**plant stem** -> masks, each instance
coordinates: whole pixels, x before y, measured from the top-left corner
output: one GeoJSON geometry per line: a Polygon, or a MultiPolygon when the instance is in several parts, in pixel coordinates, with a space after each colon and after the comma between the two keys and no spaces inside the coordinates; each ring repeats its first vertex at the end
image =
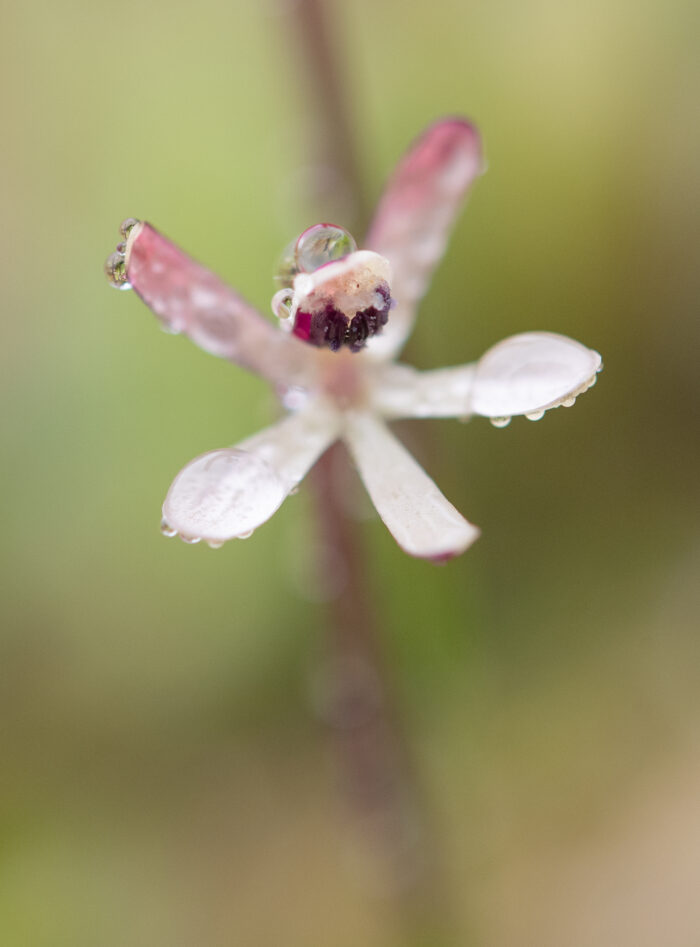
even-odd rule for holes
{"type": "Polygon", "coordinates": [[[328,605],[329,636],[326,642],[326,668],[323,709],[326,722],[331,726],[338,754],[342,786],[367,852],[367,875],[376,879],[375,889],[389,897],[396,904],[401,943],[439,947],[448,943],[449,914],[432,838],[399,723],[380,646],[378,622],[371,606],[372,594],[355,522],[347,516],[341,496],[343,467],[348,463],[343,448],[336,444],[315,467],[312,480],[314,486],[321,534],[322,570],[330,563],[340,578],[338,593],[328,605]]]}
{"type": "MultiPolygon", "coordinates": [[[[315,466],[313,477],[321,538],[321,573],[330,567],[339,578],[336,594],[328,607],[325,717],[333,728],[345,791],[351,809],[370,845],[375,874],[379,871],[383,879],[379,887],[394,899],[402,943],[440,947],[450,942],[446,932],[451,928],[442,876],[438,870],[432,838],[395,709],[381,652],[378,622],[372,606],[372,592],[355,521],[348,517],[343,496],[344,470],[349,462],[344,448],[336,444],[315,466]]],[[[298,54],[306,74],[312,114],[316,120],[315,138],[316,154],[335,171],[346,190],[355,219],[338,221],[350,227],[368,223],[349,111],[337,66],[339,54],[332,47],[328,14],[329,3],[322,0],[298,0],[291,9],[299,39],[298,54]]]]}
{"type": "Polygon", "coordinates": [[[356,235],[368,224],[365,196],[353,131],[349,100],[344,92],[339,65],[340,52],[332,43],[328,0],[295,0],[290,11],[298,42],[297,54],[306,88],[306,96],[311,106],[308,110],[308,116],[313,126],[310,133],[314,159],[326,173],[322,178],[316,196],[323,205],[322,210],[327,214],[329,209],[342,208],[345,214],[342,224],[356,235]]]}

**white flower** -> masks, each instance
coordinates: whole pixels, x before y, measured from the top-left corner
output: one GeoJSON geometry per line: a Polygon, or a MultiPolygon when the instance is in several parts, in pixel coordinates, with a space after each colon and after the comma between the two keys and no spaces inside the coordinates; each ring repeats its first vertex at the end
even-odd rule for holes
{"type": "Polygon", "coordinates": [[[126,241],[107,262],[111,281],[124,288],[132,286],[170,331],[185,333],[203,349],[254,371],[273,385],[288,413],[283,419],[234,447],[205,453],[183,468],[172,483],[163,507],[164,531],[192,542],[203,539],[215,547],[232,538],[247,536],[271,516],[325,450],[339,437],[346,443],[379,514],[401,547],[410,555],[439,561],[462,553],[479,535],[390,431],[386,422],[401,418],[485,416],[501,427],[515,414],[535,419],[552,407],[567,405],[594,383],[602,362],[599,354],[566,337],[540,331],[514,336],[493,347],[477,363],[422,372],[394,361],[413,327],[417,305],[442,254],[460,203],[482,166],[478,133],[467,121],[449,119],[435,123],[420,137],[400,163],[383,196],[366,240],[366,250],[357,251],[344,231],[324,225],[338,237],[337,243],[301,242],[287,272],[287,287],[272,300],[281,325],[266,319],[210,271],[193,261],[148,224],[129,220],[122,227],[126,241]]]}

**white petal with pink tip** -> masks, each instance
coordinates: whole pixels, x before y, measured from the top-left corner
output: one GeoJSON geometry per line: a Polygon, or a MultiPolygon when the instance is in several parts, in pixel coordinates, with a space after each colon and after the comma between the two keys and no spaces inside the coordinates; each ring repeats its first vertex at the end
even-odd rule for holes
{"type": "Polygon", "coordinates": [[[465,519],[444,496],[432,480],[403,446],[380,420],[371,414],[347,413],[344,435],[365,486],[380,516],[400,546],[410,555],[440,561],[460,554],[479,536],[479,530],[465,519]]]}
{"type": "Polygon", "coordinates": [[[543,332],[533,332],[510,337],[487,351],[477,364],[471,394],[471,412],[492,418],[507,418],[513,415],[530,414],[536,415],[545,410],[563,404],[571,404],[573,399],[592,385],[602,367],[602,360],[598,353],[565,336],[543,332]]]}
{"type": "Polygon", "coordinates": [[[214,543],[248,535],[271,516],[337,435],[338,419],[336,412],[324,405],[316,402],[297,414],[292,415],[232,448],[212,451],[198,457],[181,470],[171,486],[163,506],[163,515],[167,527],[188,539],[204,539],[214,543]]]}

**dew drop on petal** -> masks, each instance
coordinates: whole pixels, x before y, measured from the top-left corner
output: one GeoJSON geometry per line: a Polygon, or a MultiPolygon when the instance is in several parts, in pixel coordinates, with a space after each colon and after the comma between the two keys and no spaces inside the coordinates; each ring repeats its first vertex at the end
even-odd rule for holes
{"type": "Polygon", "coordinates": [[[131,289],[131,285],[127,280],[126,266],[124,254],[118,251],[114,251],[107,259],[104,267],[106,276],[113,287],[120,290],[127,290],[131,289]]]}
{"type": "Polygon", "coordinates": [[[239,534],[237,538],[240,539],[247,539],[252,537],[254,532],[254,530],[249,530],[247,531],[239,534]]]}
{"type": "Polygon", "coordinates": [[[223,547],[225,541],[215,541],[211,540],[206,543],[212,549],[219,549],[223,547]]]}
{"type": "Polygon", "coordinates": [[[201,542],[201,537],[186,536],[181,534],[180,538],[184,543],[189,544],[196,544],[201,542]]]}
{"type": "Polygon", "coordinates": [[[285,321],[291,319],[291,310],[293,298],[293,291],[288,288],[284,288],[275,293],[271,301],[271,306],[273,314],[281,321],[285,321]]]}
{"type": "Polygon", "coordinates": [[[297,271],[295,251],[296,240],[293,240],[284,250],[279,260],[275,274],[274,279],[277,284],[287,288],[292,287],[297,271]]]}
{"type": "Polygon", "coordinates": [[[528,420],[533,421],[537,421],[544,417],[545,411],[544,409],[529,413],[528,412],[525,416],[528,420]]]}
{"type": "Polygon", "coordinates": [[[119,227],[119,231],[126,241],[131,230],[139,223],[138,219],[130,217],[123,220],[119,227]]]}
{"type": "Polygon", "coordinates": [[[490,419],[492,425],[497,428],[503,428],[507,426],[511,421],[511,417],[495,417],[490,419]]]}
{"type": "Polygon", "coordinates": [[[561,404],[564,407],[570,407],[574,405],[576,400],[577,399],[573,396],[568,398],[567,398],[562,401],[561,404]]]}
{"type": "Polygon", "coordinates": [[[295,254],[297,269],[302,272],[310,273],[327,263],[341,259],[356,251],[358,246],[351,234],[341,227],[331,224],[318,224],[309,228],[301,234],[296,243],[295,254]]]}
{"type": "Polygon", "coordinates": [[[172,538],[177,535],[177,530],[173,529],[163,517],[160,524],[160,531],[165,537],[172,538]]]}

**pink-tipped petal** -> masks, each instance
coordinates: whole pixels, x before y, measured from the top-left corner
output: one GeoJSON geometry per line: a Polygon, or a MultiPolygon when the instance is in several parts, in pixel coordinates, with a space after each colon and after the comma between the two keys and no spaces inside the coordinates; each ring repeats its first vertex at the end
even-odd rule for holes
{"type": "Polygon", "coordinates": [[[339,422],[336,412],[323,404],[315,403],[233,447],[209,452],[196,458],[183,468],[172,483],[163,506],[164,527],[168,535],[178,534],[188,541],[206,540],[212,543],[220,543],[236,537],[245,537],[269,518],[298,484],[319,456],[337,436],[339,422]]]}
{"type": "Polygon", "coordinates": [[[441,562],[464,552],[479,536],[479,530],[465,519],[447,500],[432,480],[382,422],[371,414],[351,413],[347,415],[344,436],[366,488],[381,518],[400,546],[410,555],[441,562]]]}
{"type": "Polygon", "coordinates": [[[125,262],[128,282],[169,331],[185,334],[207,352],[230,360],[259,374],[274,384],[298,384],[312,376],[314,369],[314,354],[294,339],[284,334],[210,270],[196,262],[147,223],[137,223],[130,232],[127,244],[125,262]]]}
{"type": "Polygon", "coordinates": [[[487,351],[477,364],[471,394],[471,413],[505,421],[513,415],[529,415],[535,421],[545,410],[561,405],[570,406],[577,396],[593,385],[602,366],[601,355],[566,336],[543,332],[531,332],[510,337],[487,351]]]}
{"type": "Polygon", "coordinates": [[[368,354],[380,358],[392,358],[400,349],[411,331],[418,303],[425,292],[433,271],[443,254],[449,234],[468,188],[482,168],[480,137],[474,127],[465,120],[453,118],[438,121],[426,130],[400,162],[381,199],[365,244],[388,259],[393,269],[392,293],[396,306],[383,333],[368,344],[368,354]]]}
{"type": "Polygon", "coordinates": [[[407,365],[390,363],[379,367],[371,391],[372,407],[386,419],[413,418],[429,418],[466,417],[470,412],[469,401],[475,370],[475,365],[454,366],[430,371],[419,371],[407,365]]]}

